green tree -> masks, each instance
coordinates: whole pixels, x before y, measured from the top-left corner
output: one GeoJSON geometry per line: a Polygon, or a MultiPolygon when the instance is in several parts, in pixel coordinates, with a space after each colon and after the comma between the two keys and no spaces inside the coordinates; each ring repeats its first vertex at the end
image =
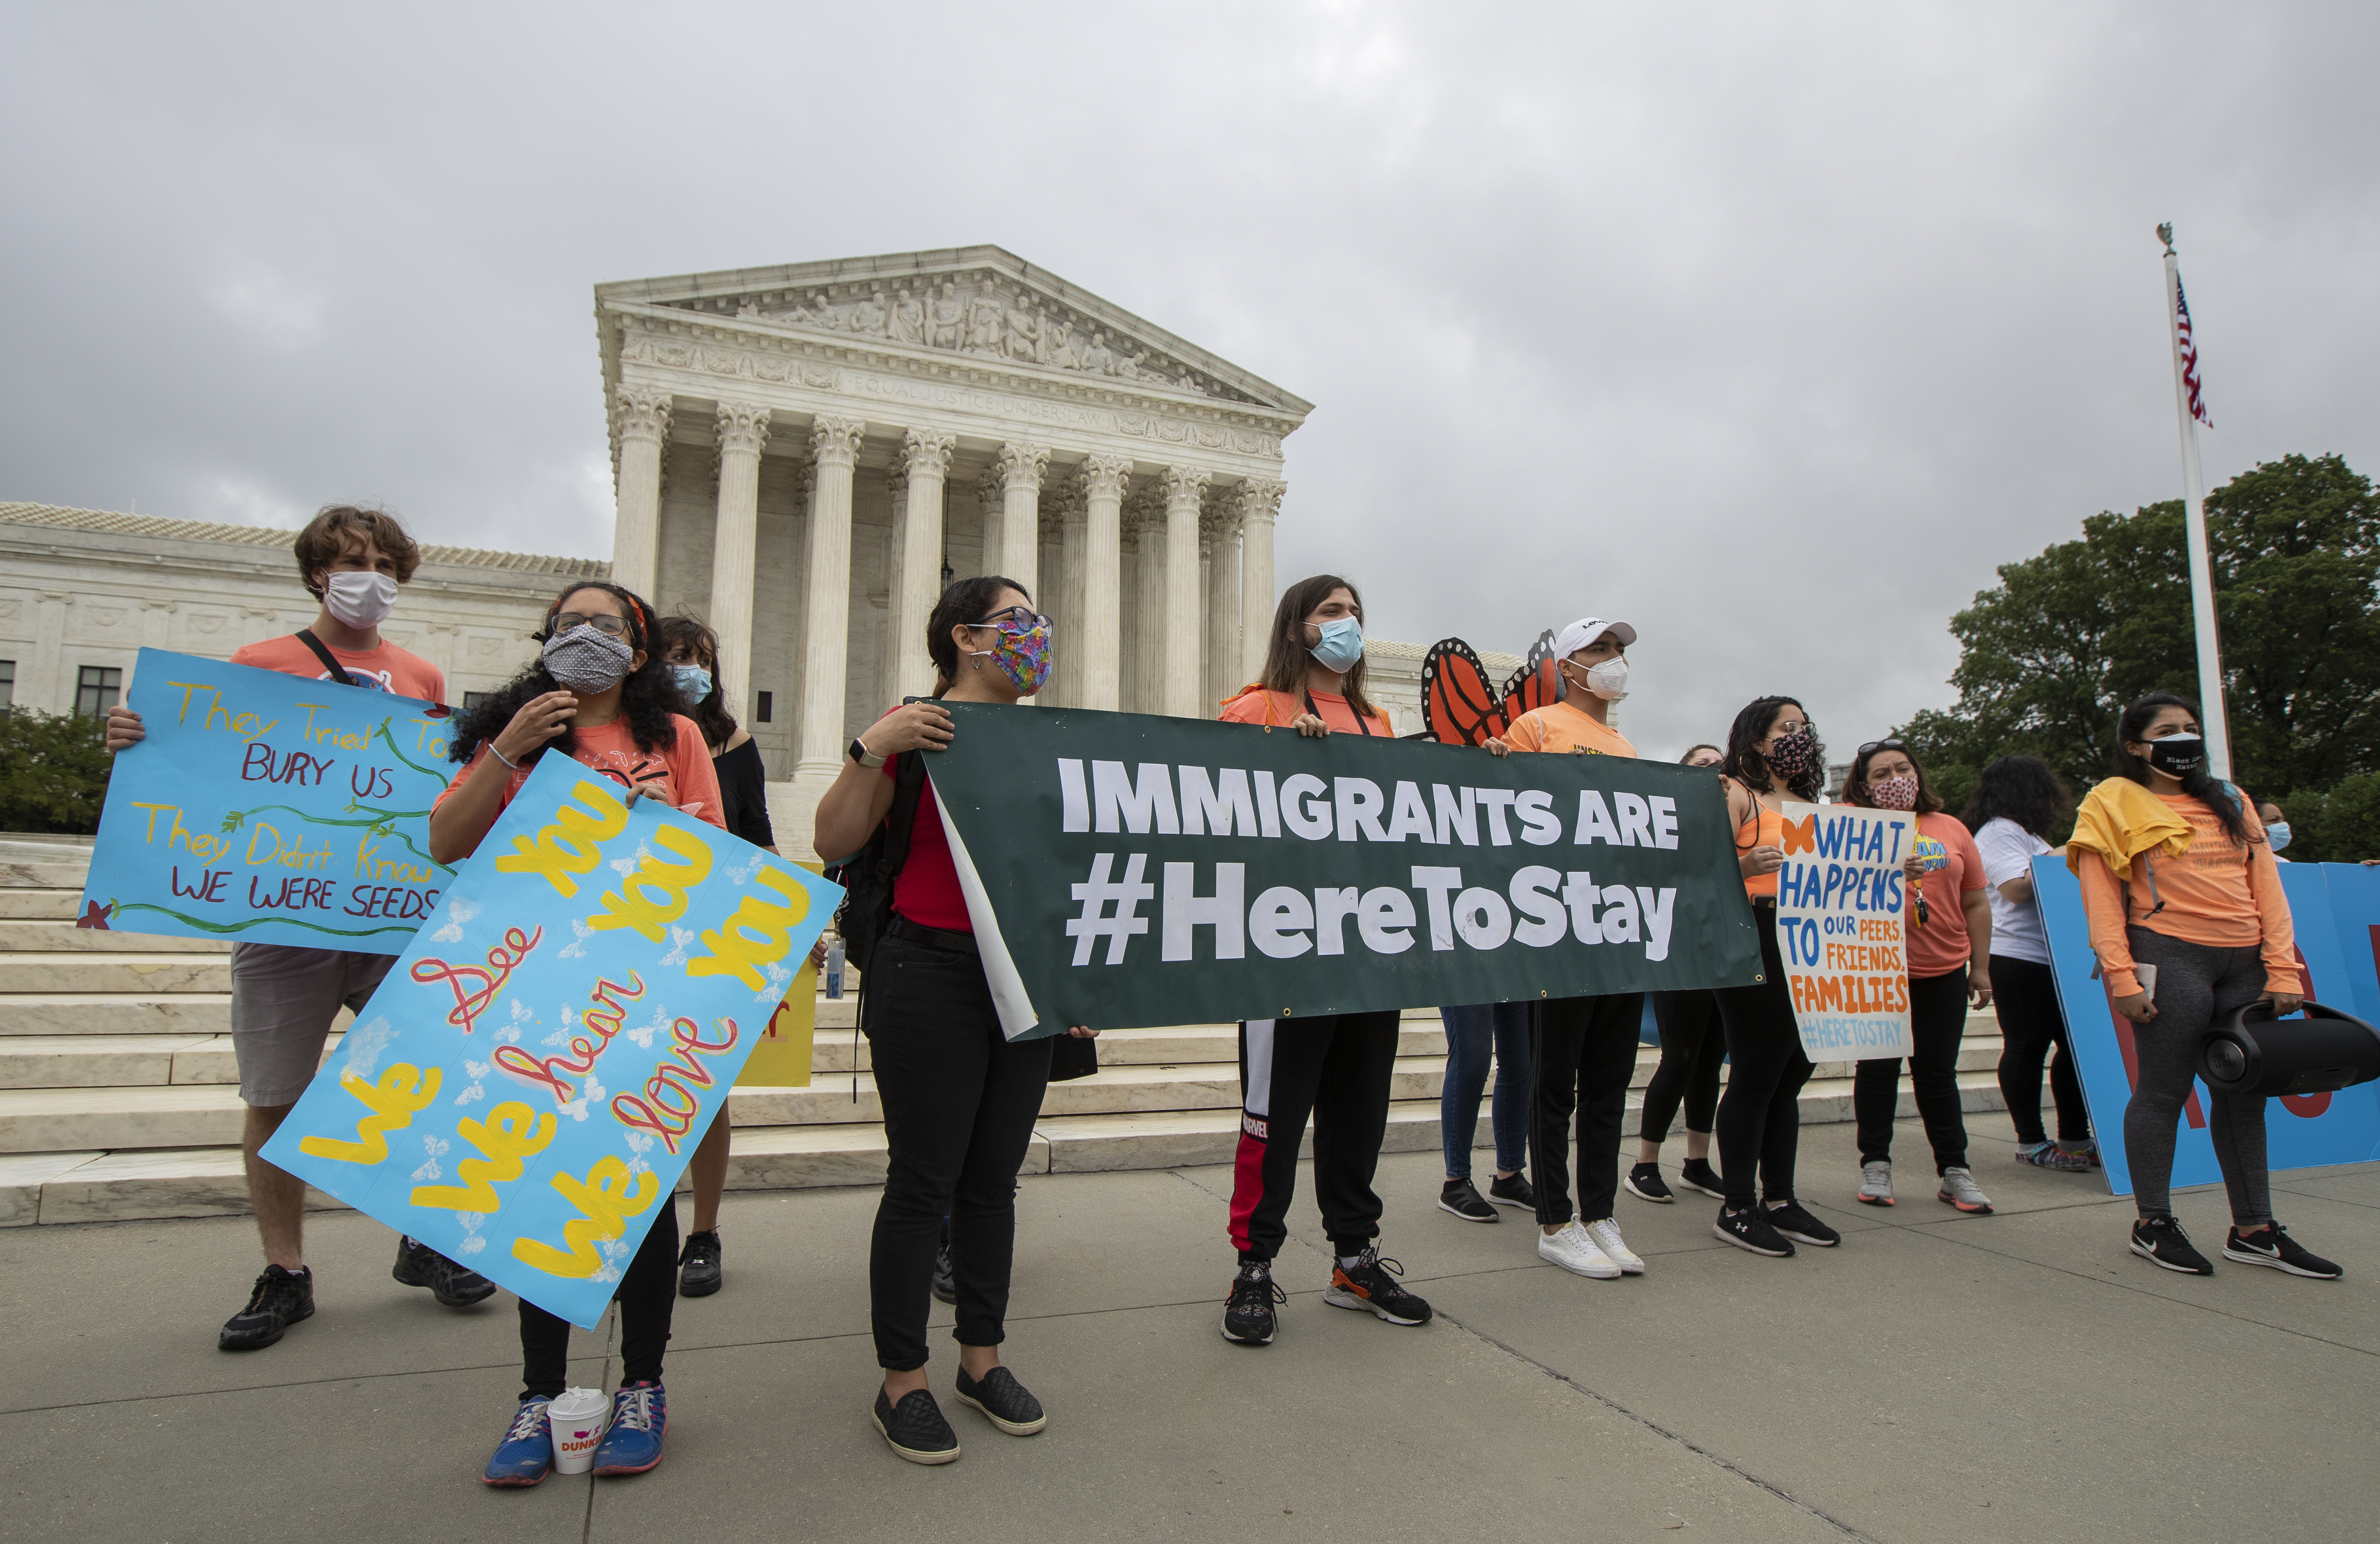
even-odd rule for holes
{"type": "Polygon", "coordinates": [[[72,715],[49,715],[20,706],[0,716],[0,830],[63,833],[91,833],[97,827],[113,760],[104,749],[100,720],[72,715]]]}
{"type": "MultiPolygon", "coordinates": [[[[2181,505],[2175,501],[2086,518],[2082,537],[1998,570],[2000,583],[1950,620],[1962,654],[1951,679],[1961,696],[1953,709],[1919,712],[1900,732],[1919,747],[1940,792],[1957,807],[1987,760],[2006,753],[2040,755],[2080,790],[2107,774],[2119,711],[2141,693],[2160,688],[2196,697],[2196,674],[2181,505]]],[[[2263,796],[2325,789],[2356,773],[2380,770],[2380,618],[2374,615],[2375,586],[2380,586],[2380,505],[2370,482],[2338,456],[2289,456],[2241,474],[2207,499],[2209,536],[2232,737],[2234,779],[2263,796]]]]}

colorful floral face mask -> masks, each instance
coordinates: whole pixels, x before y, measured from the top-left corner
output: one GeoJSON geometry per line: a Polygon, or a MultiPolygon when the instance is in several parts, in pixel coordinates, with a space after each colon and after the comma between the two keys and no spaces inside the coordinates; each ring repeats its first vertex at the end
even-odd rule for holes
{"type": "Polygon", "coordinates": [[[1050,630],[1046,622],[1017,632],[1002,626],[995,648],[988,650],[970,650],[971,658],[988,658],[1010,680],[1021,696],[1032,697],[1045,687],[1052,665],[1050,655],[1050,630]]]}

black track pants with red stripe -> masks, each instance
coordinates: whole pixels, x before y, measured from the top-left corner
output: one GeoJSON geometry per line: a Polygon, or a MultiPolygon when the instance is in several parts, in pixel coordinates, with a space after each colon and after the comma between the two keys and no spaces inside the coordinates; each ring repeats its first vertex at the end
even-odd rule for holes
{"type": "Polygon", "coordinates": [[[1399,1037],[1399,1013],[1384,1012],[1242,1023],[1240,1040],[1244,1106],[1230,1218],[1230,1239],[1244,1259],[1270,1261],[1285,1239],[1284,1216],[1293,1192],[1304,1128],[1310,1113],[1314,1120],[1317,1198],[1326,1228],[1339,1255],[1355,1256],[1377,1235],[1383,1205],[1371,1185],[1384,1135],[1399,1037]]]}

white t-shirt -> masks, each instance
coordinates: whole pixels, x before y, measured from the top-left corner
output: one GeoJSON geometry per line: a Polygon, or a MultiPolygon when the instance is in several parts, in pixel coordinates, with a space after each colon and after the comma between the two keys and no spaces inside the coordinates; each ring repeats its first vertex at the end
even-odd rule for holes
{"type": "Polygon", "coordinates": [[[1982,857],[1992,914],[1991,953],[2047,965],[2050,961],[2044,928],[2037,905],[2032,898],[2021,903],[2009,901],[2000,889],[2006,881],[2030,874],[2033,857],[2056,850],[2048,844],[2010,819],[1995,818],[1975,833],[1974,842],[1982,857]]]}

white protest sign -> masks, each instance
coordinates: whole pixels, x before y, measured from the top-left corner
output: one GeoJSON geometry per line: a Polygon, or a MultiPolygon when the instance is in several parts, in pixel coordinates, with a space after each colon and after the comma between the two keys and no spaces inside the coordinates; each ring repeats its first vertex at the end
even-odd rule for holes
{"type": "Polygon", "coordinates": [[[1917,836],[1914,817],[1905,812],[1791,803],[1783,805],[1785,864],[1779,873],[1777,929],[1804,1052],[1817,1062],[1906,1057],[1912,1053],[1906,940],[1909,900],[1903,869],[1917,836]]]}

